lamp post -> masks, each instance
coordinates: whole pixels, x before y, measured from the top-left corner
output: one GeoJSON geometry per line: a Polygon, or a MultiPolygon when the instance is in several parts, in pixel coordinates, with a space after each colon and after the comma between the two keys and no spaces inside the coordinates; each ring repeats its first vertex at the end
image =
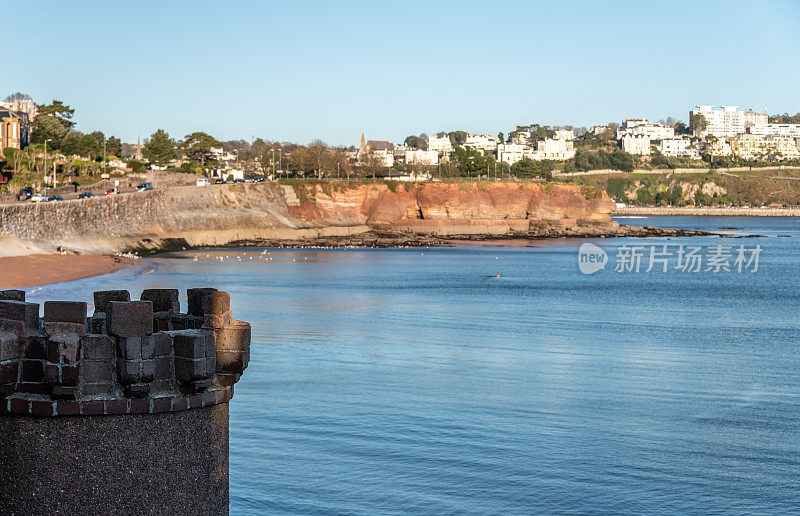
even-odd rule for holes
{"type": "Polygon", "coordinates": [[[46,153],[47,142],[52,141],[52,139],[46,139],[44,142],[44,162],[43,171],[44,175],[43,178],[44,182],[45,194],[46,196],[47,190],[46,179],[48,169],[47,168],[47,151],[46,153]]]}

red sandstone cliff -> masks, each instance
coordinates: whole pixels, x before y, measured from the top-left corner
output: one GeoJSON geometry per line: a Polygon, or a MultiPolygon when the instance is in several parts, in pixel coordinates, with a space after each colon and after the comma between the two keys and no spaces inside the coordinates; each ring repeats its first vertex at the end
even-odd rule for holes
{"type": "Polygon", "coordinates": [[[430,232],[457,226],[487,227],[512,225],[516,228],[548,224],[574,225],[607,224],[611,222],[610,214],[615,208],[613,201],[603,192],[565,184],[529,183],[487,183],[465,182],[461,183],[434,183],[402,184],[390,189],[388,185],[380,183],[339,190],[329,185],[299,185],[293,188],[301,190],[296,203],[290,203],[289,211],[295,218],[314,224],[334,224],[346,220],[357,220],[369,226],[382,227],[391,226],[411,231],[430,232]]]}
{"type": "Polygon", "coordinates": [[[489,183],[483,182],[388,184],[382,182],[352,185],[344,182],[307,183],[289,185],[274,183],[240,184],[200,187],[157,188],[152,191],[108,197],[52,203],[0,205],[0,234],[54,248],[58,246],[83,252],[110,252],[135,248],[163,248],[168,241],[172,245],[212,246],[244,241],[255,242],[263,241],[278,242],[311,240],[323,237],[347,237],[366,233],[372,229],[435,236],[462,235],[499,235],[528,232],[543,236],[576,235],[575,228],[589,228],[598,233],[612,233],[617,226],[609,217],[615,205],[604,192],[566,184],[507,182],[489,183]]]}

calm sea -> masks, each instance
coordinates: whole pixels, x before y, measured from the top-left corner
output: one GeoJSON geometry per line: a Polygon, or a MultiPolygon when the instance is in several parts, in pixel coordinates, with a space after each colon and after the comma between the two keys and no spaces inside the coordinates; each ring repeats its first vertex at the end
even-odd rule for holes
{"type": "Polygon", "coordinates": [[[29,299],[87,299],[95,289],[128,288],[137,296],[144,288],[216,286],[231,293],[234,315],[253,324],[252,360],[231,404],[231,514],[339,514],[792,513],[800,510],[800,220],[779,218],[657,217],[619,220],[624,223],[705,229],[764,236],[746,239],[690,238],[639,240],[593,239],[613,260],[619,245],[761,246],[758,272],[689,273],[674,269],[645,272],[647,252],[640,273],[617,273],[612,265],[589,277],[578,272],[578,241],[533,241],[518,247],[477,245],[449,248],[302,250],[260,249],[199,251],[141,261],[141,266],[107,276],[34,289],[29,299]]]}

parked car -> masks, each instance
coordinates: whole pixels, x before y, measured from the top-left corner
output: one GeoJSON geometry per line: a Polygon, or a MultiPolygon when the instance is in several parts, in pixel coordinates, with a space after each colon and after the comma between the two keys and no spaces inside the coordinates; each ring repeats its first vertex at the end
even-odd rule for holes
{"type": "Polygon", "coordinates": [[[30,202],[45,202],[47,201],[47,197],[43,194],[39,193],[40,194],[35,194],[31,196],[30,200],[32,201],[30,202]]]}
{"type": "Polygon", "coordinates": [[[19,192],[17,196],[17,200],[23,201],[31,198],[33,194],[33,191],[31,187],[23,187],[19,192]]]}
{"type": "Polygon", "coordinates": [[[91,192],[84,192],[80,194],[79,193],[78,199],[90,198],[94,197],[94,194],[91,192]]]}
{"type": "Polygon", "coordinates": [[[197,179],[196,186],[207,186],[210,184],[209,180],[204,178],[197,179]]]}
{"type": "Polygon", "coordinates": [[[245,180],[243,179],[236,179],[235,178],[234,183],[245,183],[245,180]]]}
{"type": "Polygon", "coordinates": [[[106,190],[105,194],[106,196],[113,195],[117,195],[118,193],[118,191],[116,187],[111,189],[106,190]]]}
{"type": "Polygon", "coordinates": [[[52,195],[46,200],[51,201],[62,201],[64,200],[62,196],[58,195],[52,195]]]}
{"type": "Polygon", "coordinates": [[[226,184],[227,182],[223,179],[219,179],[215,180],[214,184],[226,184]]]}
{"type": "Polygon", "coordinates": [[[137,191],[140,192],[149,190],[153,190],[153,184],[150,182],[142,182],[144,183],[140,183],[137,187],[137,191]]]}

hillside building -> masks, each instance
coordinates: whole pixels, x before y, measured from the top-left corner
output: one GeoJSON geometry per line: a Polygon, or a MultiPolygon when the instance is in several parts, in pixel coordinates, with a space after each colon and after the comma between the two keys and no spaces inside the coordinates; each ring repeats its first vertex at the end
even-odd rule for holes
{"type": "Polygon", "coordinates": [[[428,142],[428,151],[434,151],[438,153],[448,154],[452,152],[453,148],[449,137],[445,134],[441,136],[433,136],[429,137],[428,142]]]}
{"type": "Polygon", "coordinates": [[[699,159],[700,155],[699,151],[693,147],[693,143],[691,139],[687,138],[674,138],[670,139],[663,139],[658,143],[657,148],[661,154],[665,156],[678,157],[687,157],[693,159],[699,159]]]}
{"type": "Polygon", "coordinates": [[[798,148],[798,139],[787,136],[766,136],[750,134],[742,134],[731,140],[731,146],[732,152],[736,157],[741,159],[775,161],[787,160],[792,160],[800,158],[800,151],[798,148]]]}
{"type": "Polygon", "coordinates": [[[626,134],[621,137],[621,142],[622,150],[630,154],[639,155],[649,155],[651,151],[651,145],[649,137],[645,135],[636,135],[626,134]]]}
{"type": "Polygon", "coordinates": [[[700,114],[705,118],[707,124],[706,128],[698,133],[696,132],[695,136],[704,137],[708,135],[712,135],[718,138],[732,138],[739,134],[745,133],[745,113],[737,108],[739,106],[722,106],[721,109],[715,109],[714,106],[696,106],[698,108],[689,112],[690,127],[692,124],[692,120],[700,114]]]}

